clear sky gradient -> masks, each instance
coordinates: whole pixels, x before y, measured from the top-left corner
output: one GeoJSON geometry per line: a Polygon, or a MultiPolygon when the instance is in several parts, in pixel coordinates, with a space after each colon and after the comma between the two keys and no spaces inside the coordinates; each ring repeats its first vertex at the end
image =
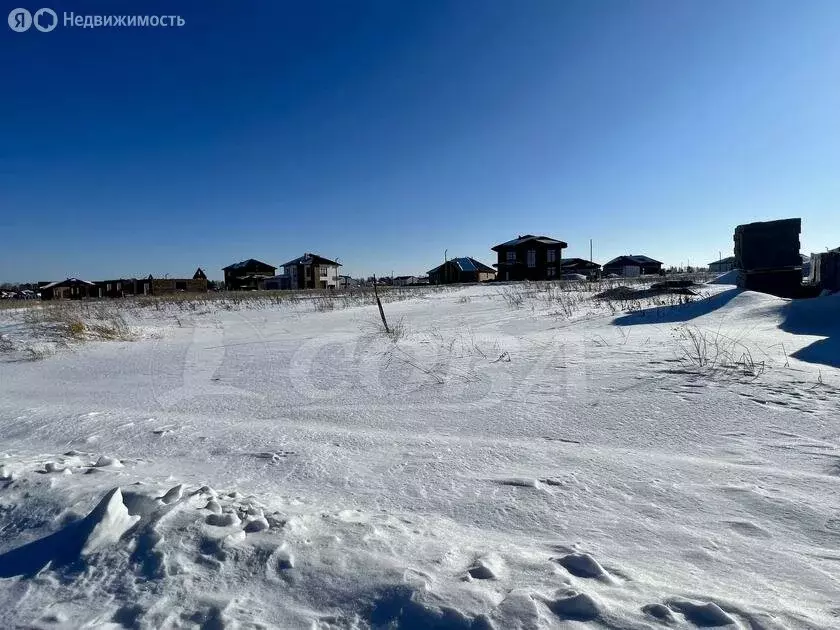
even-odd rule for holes
{"type": "MultiPolygon", "coordinates": [[[[598,263],[623,253],[647,254],[668,264],[705,263],[732,252],[732,230],[739,222],[801,216],[803,253],[840,246],[840,1],[724,0],[337,0],[186,2],[76,0],[49,4],[61,14],[179,14],[187,20],[183,28],[56,28],[52,33],[0,31],[0,281],[191,274],[198,265],[218,279],[223,266],[251,256],[277,265],[309,251],[340,259],[349,275],[423,273],[449,256],[471,256],[492,264],[491,246],[525,233],[545,234],[569,242],[567,255],[588,257],[590,237],[598,263]]],[[[14,7],[40,8],[4,0],[3,17],[14,7]]]]}

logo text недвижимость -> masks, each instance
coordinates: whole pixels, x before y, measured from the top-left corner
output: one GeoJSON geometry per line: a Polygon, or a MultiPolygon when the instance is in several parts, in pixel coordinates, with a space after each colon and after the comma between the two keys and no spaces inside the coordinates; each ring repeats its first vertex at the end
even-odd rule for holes
{"type": "MultiPolygon", "coordinates": [[[[184,27],[185,19],[178,15],[77,15],[72,12],[63,12],[61,21],[61,25],[66,28],[103,28],[126,27],[184,27]]],[[[11,30],[19,33],[27,31],[34,26],[36,30],[46,33],[55,29],[59,24],[59,16],[55,11],[49,8],[42,8],[32,13],[27,9],[21,7],[11,10],[8,16],[8,24],[11,30]]]]}

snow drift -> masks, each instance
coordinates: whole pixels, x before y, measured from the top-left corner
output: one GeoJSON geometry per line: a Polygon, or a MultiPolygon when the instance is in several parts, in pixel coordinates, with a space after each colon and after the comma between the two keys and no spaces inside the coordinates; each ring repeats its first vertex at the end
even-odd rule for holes
{"type": "Polygon", "coordinates": [[[295,308],[221,309],[139,323],[160,333],[134,342],[91,343],[40,361],[0,361],[0,613],[4,627],[195,628],[630,628],[672,627],[834,628],[840,578],[834,550],[840,542],[838,390],[836,297],[795,302],[710,284],[706,297],[686,304],[635,303],[616,316],[588,294],[523,286],[515,304],[492,286],[471,287],[386,305],[388,317],[403,324],[401,337],[381,333],[375,306],[305,314],[295,308]],[[731,343],[765,366],[760,375],[696,365],[681,352],[686,329],[718,348],[731,343]]]}

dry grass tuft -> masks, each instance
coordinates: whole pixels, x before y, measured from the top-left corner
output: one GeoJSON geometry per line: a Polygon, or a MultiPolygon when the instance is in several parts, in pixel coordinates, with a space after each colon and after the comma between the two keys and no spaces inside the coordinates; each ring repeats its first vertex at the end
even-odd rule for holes
{"type": "Polygon", "coordinates": [[[754,358],[752,350],[741,340],[727,336],[718,331],[702,329],[696,326],[683,325],[677,328],[674,335],[678,348],[678,358],[692,369],[706,374],[754,379],[758,378],[765,372],[767,365],[765,360],[758,361],[754,358]]]}

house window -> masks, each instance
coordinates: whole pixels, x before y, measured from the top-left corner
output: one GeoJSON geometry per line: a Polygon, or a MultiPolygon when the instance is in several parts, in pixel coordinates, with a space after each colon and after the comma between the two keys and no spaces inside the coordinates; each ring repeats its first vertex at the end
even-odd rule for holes
{"type": "Polygon", "coordinates": [[[120,291],[121,289],[121,283],[117,283],[116,286],[117,291],[120,291]]]}
{"type": "Polygon", "coordinates": [[[551,263],[555,262],[555,256],[556,250],[552,249],[548,249],[547,252],[547,263],[551,263]]]}
{"type": "Polygon", "coordinates": [[[510,262],[515,262],[516,260],[516,252],[514,251],[508,251],[507,254],[507,261],[510,262]]]}
{"type": "MultiPolygon", "coordinates": [[[[550,278],[556,277],[556,267],[552,266],[550,266],[546,268],[546,275],[549,279],[550,278]]],[[[549,250],[552,251],[554,250],[549,250]]]]}
{"type": "Polygon", "coordinates": [[[527,250],[527,265],[530,269],[536,267],[536,250],[527,250]]]}
{"type": "Polygon", "coordinates": [[[106,286],[106,290],[110,292],[111,290],[112,285],[109,282],[106,286]]]}

